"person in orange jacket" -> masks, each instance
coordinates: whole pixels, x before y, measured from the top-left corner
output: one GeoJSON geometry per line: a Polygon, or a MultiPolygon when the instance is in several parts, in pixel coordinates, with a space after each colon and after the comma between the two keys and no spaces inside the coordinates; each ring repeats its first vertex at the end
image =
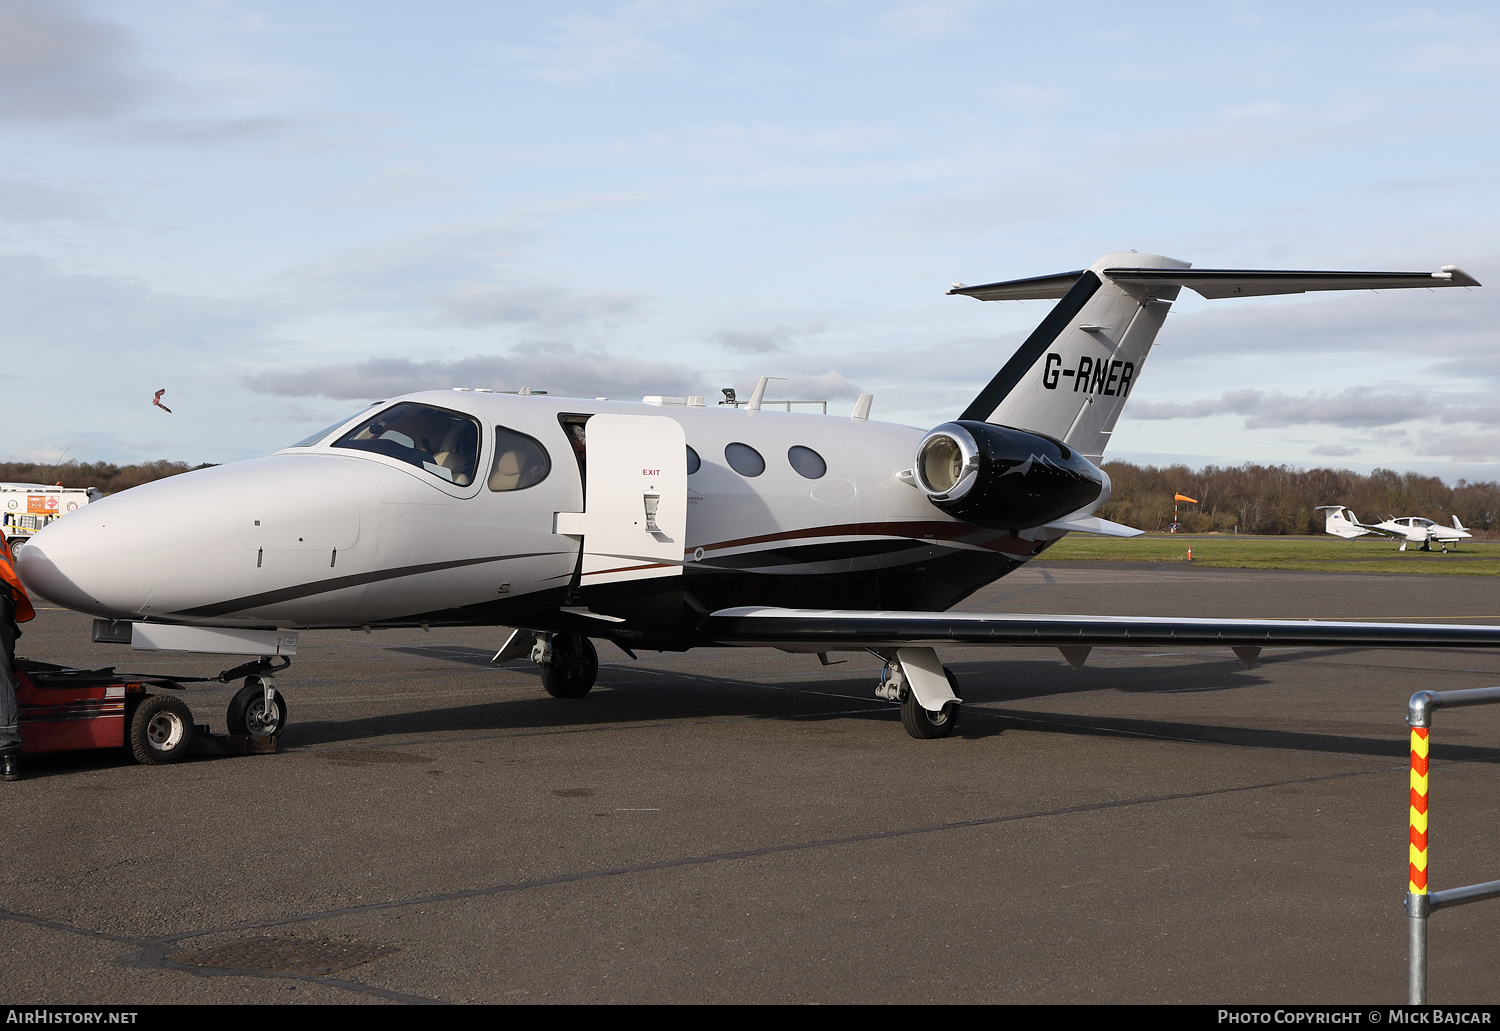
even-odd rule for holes
{"type": "Polygon", "coordinates": [[[20,634],[18,623],[34,619],[35,611],[24,587],[14,569],[12,553],[4,532],[0,529],[0,779],[11,781],[20,780],[19,750],[21,743],[14,665],[15,640],[20,634]]]}

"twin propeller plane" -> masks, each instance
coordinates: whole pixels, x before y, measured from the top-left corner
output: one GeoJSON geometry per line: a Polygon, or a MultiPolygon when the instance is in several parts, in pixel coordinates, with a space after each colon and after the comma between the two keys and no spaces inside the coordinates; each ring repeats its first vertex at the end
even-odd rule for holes
{"type": "MultiPolygon", "coordinates": [[[[957,722],[961,692],[935,651],[946,644],[1053,646],[1078,666],[1094,646],[1215,645],[1232,649],[1249,666],[1266,646],[1498,646],[1500,627],[1260,620],[1029,615],[946,611],[985,585],[1020,567],[1070,532],[1131,536],[1140,532],[1094,515],[1110,496],[1110,479],[1098,464],[1170,307],[1184,286],[1210,298],[1341,290],[1479,285],[1456,267],[1430,273],[1195,270],[1179,260],[1133,253],[1110,254],[1083,271],[950,290],[980,300],[1055,298],[1052,311],[959,416],[927,431],[869,420],[866,396],[849,418],[762,411],[764,382],[747,405],[707,407],[701,398],[649,397],[637,403],[460,388],[390,398],[268,457],[174,476],[107,497],[42,530],[19,555],[19,575],[40,596],[96,617],[96,639],[129,640],[134,646],[271,656],[292,653],[299,628],[516,627],[496,660],[528,656],[539,664],[543,686],[556,697],[582,697],[596,681],[595,639],[609,639],[628,651],[719,645],[769,647],[801,653],[866,650],[886,660],[876,693],[900,704],[905,729],[916,738],[946,737],[957,722]]],[[[251,729],[278,730],[286,712],[265,663],[257,707],[246,716],[251,729]]]]}

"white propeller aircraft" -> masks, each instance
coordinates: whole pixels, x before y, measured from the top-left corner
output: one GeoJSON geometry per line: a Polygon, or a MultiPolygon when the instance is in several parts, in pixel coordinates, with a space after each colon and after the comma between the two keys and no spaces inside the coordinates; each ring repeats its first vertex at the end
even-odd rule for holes
{"type": "Polygon", "coordinates": [[[1381,535],[1401,541],[1398,551],[1405,551],[1409,543],[1421,544],[1421,551],[1430,551],[1432,543],[1439,543],[1445,554],[1450,543],[1456,552],[1459,540],[1472,538],[1472,533],[1463,526],[1457,515],[1452,516],[1453,527],[1448,527],[1423,517],[1388,517],[1385,521],[1375,524],[1362,524],[1349,508],[1341,506],[1320,506],[1318,510],[1326,511],[1325,524],[1326,532],[1347,539],[1372,534],[1381,535]]]}
{"type": "Polygon", "coordinates": [[[1195,270],[1177,259],[1133,253],[1109,254],[1084,271],[950,290],[980,300],[1054,298],[1056,306],[957,419],[927,430],[870,421],[867,394],[848,418],[761,410],[765,380],[745,407],[706,407],[701,398],[648,397],[639,403],[453,388],[392,397],[268,457],[179,475],[106,498],[41,531],[18,557],[19,573],[31,590],[61,605],[96,615],[95,638],[157,648],[265,656],[239,700],[238,730],[270,733],[286,718],[269,657],[294,652],[298,628],[457,626],[516,628],[495,658],[532,657],[550,694],[578,698],[594,684],[598,662],[591,639],[609,639],[627,651],[716,645],[767,646],[804,654],[868,650],[887,660],[875,694],[900,703],[904,728],[919,739],[946,736],[957,720],[960,690],[934,649],[957,644],[1054,646],[1077,668],[1093,646],[1211,644],[1231,648],[1249,667],[1264,645],[1497,646],[1500,627],[1219,619],[1067,616],[946,612],[974,591],[1023,565],[1070,532],[1131,536],[1141,532],[1096,517],[1112,487],[1098,463],[1173,300],[1184,286],[1211,298],[1332,290],[1479,285],[1456,267],[1430,273],[1195,270]]]}

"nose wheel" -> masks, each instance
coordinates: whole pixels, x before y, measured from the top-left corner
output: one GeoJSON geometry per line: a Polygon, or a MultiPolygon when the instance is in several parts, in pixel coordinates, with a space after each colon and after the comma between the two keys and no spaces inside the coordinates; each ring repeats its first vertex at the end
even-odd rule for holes
{"type": "Polygon", "coordinates": [[[288,711],[285,699],[274,687],[274,677],[253,675],[246,678],[245,685],[234,695],[227,710],[226,719],[229,734],[262,737],[273,737],[279,735],[286,724],[288,711]]]}

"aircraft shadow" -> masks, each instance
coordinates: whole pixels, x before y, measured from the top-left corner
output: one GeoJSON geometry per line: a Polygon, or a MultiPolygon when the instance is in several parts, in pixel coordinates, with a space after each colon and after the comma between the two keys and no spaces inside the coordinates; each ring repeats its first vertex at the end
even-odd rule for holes
{"type": "MultiPolygon", "coordinates": [[[[1114,737],[1147,735],[1196,742],[1234,745],[1256,748],[1327,752],[1393,759],[1404,766],[1409,760],[1409,742],[1405,735],[1395,739],[1187,723],[1013,710],[987,709],[985,714],[1014,722],[1014,728],[1053,733],[1114,737]]],[[[1500,764],[1500,748],[1439,743],[1433,743],[1430,758],[1441,762],[1477,762],[1500,764]]]]}

